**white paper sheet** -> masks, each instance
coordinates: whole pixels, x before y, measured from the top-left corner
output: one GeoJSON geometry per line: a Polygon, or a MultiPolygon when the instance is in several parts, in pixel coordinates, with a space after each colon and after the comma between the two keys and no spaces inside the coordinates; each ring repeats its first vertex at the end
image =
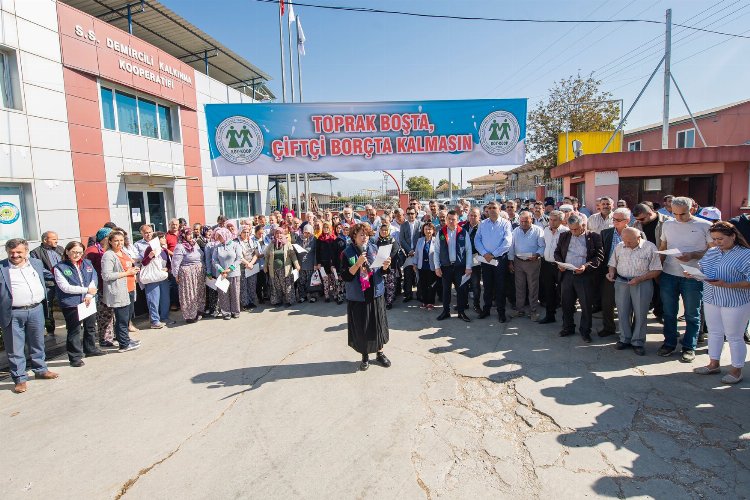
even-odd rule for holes
{"type": "Polygon", "coordinates": [[[307,253],[308,251],[304,248],[301,246],[297,244],[293,244],[293,248],[299,253],[307,253]]]}
{"type": "Polygon", "coordinates": [[[559,262],[555,261],[556,264],[568,270],[574,271],[578,269],[579,268],[569,263],[559,262]]]}
{"type": "Polygon", "coordinates": [[[682,255],[683,251],[682,253],[679,249],[673,248],[675,249],[670,249],[661,251],[657,251],[656,253],[664,255],[671,255],[675,256],[682,255]]]}
{"type": "Polygon", "coordinates": [[[299,277],[299,271],[295,269],[292,272],[292,274],[294,282],[298,281],[299,277]]]}
{"type": "Polygon", "coordinates": [[[221,275],[217,278],[217,279],[215,284],[217,289],[223,292],[223,293],[227,293],[228,290],[230,285],[229,281],[221,275]]]}
{"type": "Polygon", "coordinates": [[[681,264],[682,269],[689,274],[695,279],[699,281],[705,281],[708,277],[698,268],[689,265],[681,264]]]}
{"type": "Polygon", "coordinates": [[[154,252],[156,256],[160,255],[163,249],[162,250],[161,244],[159,238],[154,236],[148,243],[151,248],[154,252]]]}
{"type": "Polygon", "coordinates": [[[392,244],[384,245],[385,246],[378,247],[378,252],[375,259],[370,267],[374,269],[382,267],[383,264],[390,256],[392,248],[392,244]]]}
{"type": "Polygon", "coordinates": [[[338,281],[338,274],[335,267],[331,267],[331,269],[333,276],[336,281],[338,281]]]}
{"type": "Polygon", "coordinates": [[[321,279],[327,277],[327,273],[325,271],[323,267],[320,267],[319,271],[321,279]]]}
{"type": "Polygon", "coordinates": [[[459,286],[462,286],[469,281],[470,281],[471,277],[471,275],[467,275],[465,273],[462,277],[462,278],[461,282],[459,286]]]}
{"type": "Polygon", "coordinates": [[[246,275],[248,276],[252,276],[258,274],[260,271],[260,264],[256,262],[246,275]]]}
{"type": "Polygon", "coordinates": [[[206,283],[205,281],[206,286],[207,286],[212,289],[215,290],[217,289],[216,282],[217,280],[213,278],[206,278],[206,283]]]}
{"type": "Polygon", "coordinates": [[[88,306],[83,302],[77,306],[78,320],[81,321],[86,318],[96,313],[97,311],[96,302],[93,298],[88,306]]]}

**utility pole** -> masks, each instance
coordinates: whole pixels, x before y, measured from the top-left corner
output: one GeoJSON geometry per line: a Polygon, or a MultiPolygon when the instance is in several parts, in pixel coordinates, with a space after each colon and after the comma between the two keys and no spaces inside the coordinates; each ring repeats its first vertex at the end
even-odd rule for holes
{"type": "Polygon", "coordinates": [[[664,84],[663,107],[662,143],[662,149],[668,149],[669,135],[669,115],[671,72],[671,44],[672,22],[672,10],[667,8],[666,15],[665,50],[664,63],[664,84]]]}

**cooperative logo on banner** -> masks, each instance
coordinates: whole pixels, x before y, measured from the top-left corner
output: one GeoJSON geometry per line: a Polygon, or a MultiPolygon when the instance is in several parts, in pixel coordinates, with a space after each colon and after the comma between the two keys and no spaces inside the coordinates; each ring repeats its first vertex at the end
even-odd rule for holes
{"type": "Polygon", "coordinates": [[[264,142],[263,135],[259,126],[253,121],[248,118],[240,116],[233,116],[222,121],[217,128],[215,136],[215,143],[222,157],[233,163],[240,164],[245,164],[250,163],[259,157],[263,149],[264,142]]]}
{"type": "Polygon", "coordinates": [[[15,205],[9,202],[0,202],[0,224],[13,224],[19,219],[20,215],[20,209],[15,205]]]}
{"type": "Polygon", "coordinates": [[[484,150],[493,155],[504,155],[514,150],[519,140],[520,134],[520,127],[516,118],[512,113],[505,111],[494,111],[485,117],[481,124],[479,131],[480,143],[484,150]]]}

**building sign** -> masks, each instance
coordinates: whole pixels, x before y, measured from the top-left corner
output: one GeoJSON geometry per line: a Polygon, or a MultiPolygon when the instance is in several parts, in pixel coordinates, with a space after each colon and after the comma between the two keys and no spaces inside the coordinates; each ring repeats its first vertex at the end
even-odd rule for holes
{"type": "Polygon", "coordinates": [[[498,100],[296,104],[225,104],[205,105],[213,172],[215,176],[260,174],[434,168],[481,166],[517,165],[525,162],[526,99],[498,100]]]}
{"type": "Polygon", "coordinates": [[[65,66],[99,76],[103,78],[191,108],[196,110],[196,97],[194,87],[194,69],[153,46],[109,24],[75,9],[61,2],[57,2],[60,36],[62,52],[62,61],[65,66]]]}
{"type": "Polygon", "coordinates": [[[6,241],[13,238],[25,237],[24,230],[24,222],[21,209],[22,205],[22,193],[19,187],[5,186],[0,188],[0,241],[6,241]]]}
{"type": "Polygon", "coordinates": [[[619,176],[618,171],[605,171],[595,172],[595,186],[606,186],[619,185],[619,176]]]}

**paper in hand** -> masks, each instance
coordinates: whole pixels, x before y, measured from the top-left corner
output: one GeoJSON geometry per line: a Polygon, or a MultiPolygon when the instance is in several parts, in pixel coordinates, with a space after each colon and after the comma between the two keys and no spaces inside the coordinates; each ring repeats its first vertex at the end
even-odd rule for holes
{"type": "Polygon", "coordinates": [[[691,275],[691,277],[699,281],[703,281],[709,278],[699,269],[690,265],[680,264],[684,271],[691,275]]]}
{"type": "Polygon", "coordinates": [[[157,256],[161,254],[162,250],[163,250],[161,246],[160,239],[157,237],[152,237],[152,239],[148,242],[150,247],[154,252],[155,256],[157,256]]]}
{"type": "Polygon", "coordinates": [[[296,282],[299,278],[299,271],[295,269],[292,271],[293,281],[296,282]]]}
{"type": "Polygon", "coordinates": [[[674,249],[670,249],[661,251],[657,251],[658,254],[670,256],[670,255],[675,256],[682,255],[682,253],[679,249],[673,248],[674,249]]]}
{"type": "Polygon", "coordinates": [[[307,253],[308,251],[304,248],[298,244],[293,244],[293,248],[298,252],[296,253],[307,253]]]}
{"type": "Polygon", "coordinates": [[[83,302],[77,306],[78,320],[79,322],[88,317],[96,313],[97,311],[96,305],[96,301],[92,299],[88,305],[84,302],[83,302]]]}
{"type": "Polygon", "coordinates": [[[555,263],[560,266],[567,270],[575,271],[579,268],[571,264],[562,262],[558,262],[556,261],[555,263]]]}
{"type": "Polygon", "coordinates": [[[471,279],[471,275],[464,274],[462,277],[461,283],[460,283],[459,287],[462,286],[467,283],[471,279]]]}
{"type": "Polygon", "coordinates": [[[217,289],[225,293],[227,293],[228,290],[230,285],[229,280],[228,280],[222,275],[220,275],[216,280],[215,285],[217,289]]]}
{"type": "Polygon", "coordinates": [[[383,264],[390,256],[392,248],[392,244],[385,245],[378,248],[378,252],[375,259],[370,267],[373,269],[379,268],[383,266],[383,264]]]}

